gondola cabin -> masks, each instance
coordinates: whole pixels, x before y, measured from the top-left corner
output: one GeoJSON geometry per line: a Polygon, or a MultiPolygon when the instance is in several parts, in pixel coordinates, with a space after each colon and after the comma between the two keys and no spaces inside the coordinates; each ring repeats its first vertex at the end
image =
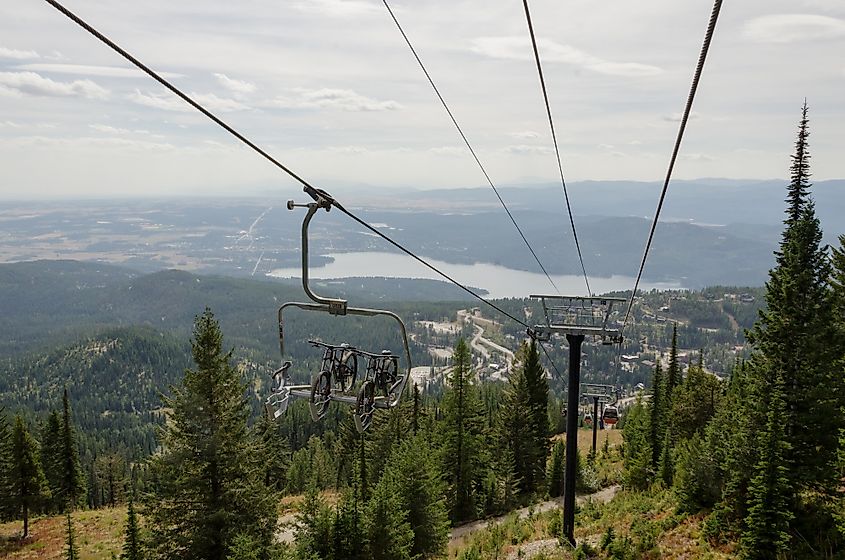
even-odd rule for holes
{"type": "Polygon", "coordinates": [[[617,424],[619,417],[619,413],[617,407],[612,405],[609,405],[605,407],[602,417],[604,424],[610,426],[617,424]]]}

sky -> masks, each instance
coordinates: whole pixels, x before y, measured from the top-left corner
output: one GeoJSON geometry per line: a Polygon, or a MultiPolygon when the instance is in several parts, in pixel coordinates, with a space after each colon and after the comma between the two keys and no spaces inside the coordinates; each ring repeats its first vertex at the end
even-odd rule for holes
{"type": "MultiPolygon", "coordinates": [[[[483,187],[485,181],[379,0],[144,0],[66,0],[65,5],[312,183],[323,188],[420,188],[483,187]]],[[[0,199],[115,196],[296,193],[299,186],[41,0],[2,0],[0,16],[0,199]]],[[[531,7],[567,180],[662,180],[712,5],[711,0],[565,0],[531,0],[531,7]]],[[[842,154],[845,143],[845,0],[726,0],[724,5],[674,177],[681,179],[708,177],[763,179],[786,177],[803,98],[810,104],[812,169],[816,180],[845,177],[842,154]]],[[[392,7],[496,184],[511,185],[556,181],[557,167],[521,2],[517,0],[393,0],[392,7]]]]}

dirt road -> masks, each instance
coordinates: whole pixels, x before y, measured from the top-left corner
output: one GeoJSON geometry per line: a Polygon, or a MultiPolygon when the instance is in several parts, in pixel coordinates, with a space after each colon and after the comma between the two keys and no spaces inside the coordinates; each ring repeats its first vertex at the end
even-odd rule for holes
{"type": "MultiPolygon", "coordinates": [[[[563,501],[563,497],[553,499],[513,511],[507,515],[484,520],[475,521],[453,528],[450,534],[450,540],[454,541],[465,537],[479,530],[501,523],[510,517],[515,512],[519,519],[527,517],[532,510],[535,513],[539,513],[562,507],[563,501]]],[[[576,497],[576,501],[579,505],[584,503],[589,499],[603,503],[609,502],[619,490],[621,486],[615,485],[592,494],[579,496],[576,497]]]]}

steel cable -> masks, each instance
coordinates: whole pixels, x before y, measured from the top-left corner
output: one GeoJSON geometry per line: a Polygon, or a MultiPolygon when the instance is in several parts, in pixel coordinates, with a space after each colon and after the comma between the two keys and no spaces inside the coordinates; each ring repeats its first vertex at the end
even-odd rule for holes
{"type": "MultiPolygon", "coordinates": [[[[323,193],[255,144],[182,91],[177,88],[160,75],[142,63],[107,37],[98,31],[78,16],[66,8],[56,0],[44,0],[138,68],[144,72],[248,146],[298,182],[309,192],[317,191],[323,193]]],[[[464,291],[525,328],[530,328],[528,324],[509,313],[500,307],[440,270],[348,210],[335,200],[329,197],[332,205],[356,222],[413,258],[464,291]]]]}
{"type": "Polygon", "coordinates": [[[671,177],[680,148],[702,72],[710,46],[722,4],[722,0],[715,0],[689,93],[663,185],[654,217],[651,226],[638,272],[620,332],[624,330],[629,318],[637,291],[649,253],[671,177]]]}
{"type": "Polygon", "coordinates": [[[523,0],[526,19],[531,40],[543,96],[554,146],[559,172],[562,187],[569,219],[580,264],[585,281],[588,297],[593,295],[590,286],[577,233],[563,170],[561,157],[557,139],[548,95],[534,31],[527,0],[523,0]]]}
{"type": "Polygon", "coordinates": [[[502,206],[537,263],[555,290],[560,294],[559,290],[526,237],[486,170],[468,139],[422,61],[416,50],[387,1],[382,0],[391,17],[428,81],[451,120],[489,185],[493,190],[502,206]]]}

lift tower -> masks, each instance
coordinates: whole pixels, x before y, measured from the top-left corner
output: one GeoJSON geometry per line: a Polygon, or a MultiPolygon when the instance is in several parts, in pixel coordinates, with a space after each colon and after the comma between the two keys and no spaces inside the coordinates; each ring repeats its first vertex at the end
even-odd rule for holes
{"type": "Polygon", "coordinates": [[[574,535],[575,488],[578,415],[573,412],[578,411],[580,378],[581,346],[586,336],[598,337],[603,344],[621,343],[622,339],[620,329],[611,327],[609,323],[613,304],[626,302],[621,298],[564,296],[556,295],[530,295],[531,298],[541,300],[546,324],[537,324],[533,329],[533,336],[540,342],[549,342],[554,334],[565,334],[569,347],[568,393],[566,439],[563,515],[563,534],[572,546],[576,546],[574,535]]]}

